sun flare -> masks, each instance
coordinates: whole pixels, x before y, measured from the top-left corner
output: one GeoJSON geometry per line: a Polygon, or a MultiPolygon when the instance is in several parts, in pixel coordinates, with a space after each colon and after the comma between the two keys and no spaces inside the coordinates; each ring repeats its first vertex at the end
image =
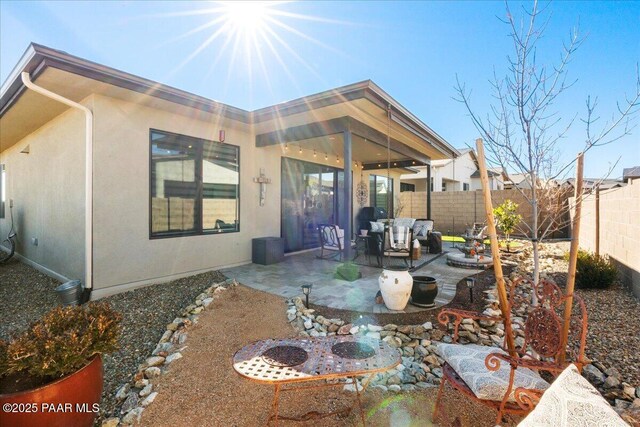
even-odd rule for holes
{"type": "Polygon", "coordinates": [[[229,26],[229,30],[240,35],[252,36],[261,31],[264,27],[272,11],[270,8],[273,2],[255,1],[230,1],[221,3],[223,10],[223,20],[229,26]]]}

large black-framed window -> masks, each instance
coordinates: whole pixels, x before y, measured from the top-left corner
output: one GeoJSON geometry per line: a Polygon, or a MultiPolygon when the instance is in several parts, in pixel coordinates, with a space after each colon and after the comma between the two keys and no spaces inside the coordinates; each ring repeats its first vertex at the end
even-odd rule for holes
{"type": "Polygon", "coordinates": [[[155,238],[202,234],[235,232],[239,231],[239,173],[239,147],[232,145],[158,130],[150,129],[150,237],[155,238]]]}
{"type": "Polygon", "coordinates": [[[393,215],[393,203],[394,199],[393,194],[393,178],[387,178],[386,176],[374,175],[369,175],[370,187],[370,207],[376,207],[383,208],[388,211],[389,215],[393,215]]]}

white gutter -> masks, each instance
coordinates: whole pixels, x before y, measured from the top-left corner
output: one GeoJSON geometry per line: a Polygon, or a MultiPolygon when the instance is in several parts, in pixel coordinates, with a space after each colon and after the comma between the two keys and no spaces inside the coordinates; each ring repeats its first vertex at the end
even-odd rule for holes
{"type": "Polygon", "coordinates": [[[93,210],[92,206],[93,194],[93,182],[92,178],[93,172],[93,113],[89,108],[34,84],[31,80],[28,72],[21,72],[22,81],[26,87],[40,94],[82,111],[85,115],[85,276],[84,285],[85,289],[92,289],[93,285],[92,280],[93,256],[93,235],[92,230],[93,220],[93,210]]]}

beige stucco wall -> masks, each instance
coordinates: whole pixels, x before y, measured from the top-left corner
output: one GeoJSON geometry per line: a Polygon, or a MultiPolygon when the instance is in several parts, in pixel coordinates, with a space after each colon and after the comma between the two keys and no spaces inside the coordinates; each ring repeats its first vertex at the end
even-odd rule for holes
{"type": "MultiPolygon", "coordinates": [[[[600,192],[600,254],[607,255],[617,263],[620,276],[624,283],[630,286],[636,296],[640,299],[640,257],[637,252],[640,247],[640,180],[636,180],[623,187],[600,192]]],[[[582,217],[580,227],[579,243],[581,248],[595,253],[596,245],[596,211],[595,194],[589,194],[584,198],[582,206],[582,217]]],[[[570,203],[574,203],[573,197],[570,203]]]]}
{"type": "Polygon", "coordinates": [[[251,238],[270,235],[279,235],[279,199],[274,196],[273,187],[279,188],[279,178],[270,171],[279,169],[279,163],[273,158],[257,155],[254,140],[247,125],[214,117],[205,121],[102,96],[95,96],[96,133],[94,151],[96,161],[94,187],[94,283],[97,297],[133,286],[165,280],[215,268],[249,262],[251,258],[251,238]],[[217,139],[218,129],[226,129],[226,143],[240,146],[240,232],[154,239],[149,239],[149,132],[150,128],[207,139],[217,139]],[[273,179],[265,205],[260,207],[258,201],[259,185],[252,182],[253,177],[258,176],[260,167],[267,168],[267,175],[273,179]]]}
{"type": "MultiPolygon", "coordinates": [[[[309,151],[301,155],[293,150],[285,152],[283,146],[256,148],[253,131],[249,125],[182,108],[179,114],[168,109],[158,109],[102,95],[93,95],[84,101],[94,112],[94,168],[93,297],[97,298],[142,285],[159,282],[208,270],[251,262],[251,238],[267,236],[280,236],[281,212],[281,157],[290,157],[341,168],[344,162],[337,164],[334,158],[310,158],[309,151]],[[226,143],[240,146],[240,232],[154,239],[149,238],[149,132],[151,128],[196,137],[215,140],[220,129],[226,130],[226,143]],[[268,184],[265,206],[259,206],[259,185],[253,182],[263,168],[272,182],[268,184]]],[[[81,112],[68,110],[0,155],[0,162],[7,165],[7,198],[16,201],[14,210],[18,234],[18,252],[31,262],[38,264],[53,273],[70,278],[84,278],[84,118],[81,112]],[[26,145],[30,145],[31,154],[19,153],[26,145]],[[39,246],[30,245],[31,237],[38,237],[39,246]]],[[[387,175],[386,170],[363,172],[353,167],[353,190],[362,177],[368,185],[370,174],[387,175]]],[[[400,171],[391,171],[395,194],[399,194],[400,171]]],[[[0,235],[6,235],[9,225],[8,217],[0,220],[0,235]]],[[[353,212],[355,217],[360,207],[354,197],[353,212]]]]}
{"type": "MultiPolygon", "coordinates": [[[[228,121],[217,123],[218,117],[207,122],[103,96],[95,96],[95,134],[94,155],[96,159],[94,177],[94,278],[95,296],[99,297],[131,287],[170,279],[220,267],[251,262],[251,238],[280,235],[281,187],[281,157],[289,157],[342,168],[344,163],[337,164],[334,158],[309,158],[309,151],[300,156],[295,149],[285,152],[283,146],[257,148],[250,127],[241,123],[228,121]],[[226,130],[226,143],[240,146],[240,232],[233,233],[154,239],[149,239],[149,132],[150,128],[214,140],[220,128],[226,130]],[[268,184],[265,206],[259,206],[259,184],[253,183],[253,178],[258,176],[262,167],[272,182],[268,184]]],[[[396,193],[399,194],[399,173],[392,173],[396,193]]],[[[360,171],[354,168],[354,189],[360,179],[360,171]]],[[[354,216],[360,208],[354,200],[354,216]]],[[[363,178],[368,181],[368,173],[364,173],[363,178]]]]}
{"type": "MultiPolygon", "coordinates": [[[[6,218],[0,220],[0,235],[4,240],[10,228],[9,199],[14,201],[14,217],[17,234],[17,253],[29,261],[67,278],[84,279],[84,168],[85,145],[83,113],[73,109],[69,109],[0,154],[0,163],[6,164],[6,218]],[[19,153],[29,145],[29,154],[19,153]],[[32,238],[38,238],[37,247],[32,242],[32,238]]],[[[92,103],[90,98],[82,102],[90,107],[92,103]]]]}

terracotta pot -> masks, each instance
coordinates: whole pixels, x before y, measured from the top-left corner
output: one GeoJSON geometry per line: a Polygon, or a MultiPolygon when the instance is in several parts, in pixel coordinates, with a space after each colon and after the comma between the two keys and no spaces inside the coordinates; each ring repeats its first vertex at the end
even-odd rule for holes
{"type": "Polygon", "coordinates": [[[438,288],[436,279],[429,276],[414,276],[411,295],[411,304],[421,307],[430,308],[435,306],[435,299],[438,293],[438,288]]]}
{"type": "Polygon", "coordinates": [[[385,267],[379,278],[379,284],[381,293],[387,308],[391,310],[404,310],[411,294],[413,279],[409,273],[407,268],[403,267],[385,267]]]}
{"type": "Polygon", "coordinates": [[[0,413],[0,425],[4,427],[91,427],[98,412],[103,386],[103,374],[101,357],[97,354],[86,366],[75,372],[38,388],[15,393],[0,395],[0,403],[3,409],[0,413]],[[5,408],[12,409],[8,412],[5,408]]]}

